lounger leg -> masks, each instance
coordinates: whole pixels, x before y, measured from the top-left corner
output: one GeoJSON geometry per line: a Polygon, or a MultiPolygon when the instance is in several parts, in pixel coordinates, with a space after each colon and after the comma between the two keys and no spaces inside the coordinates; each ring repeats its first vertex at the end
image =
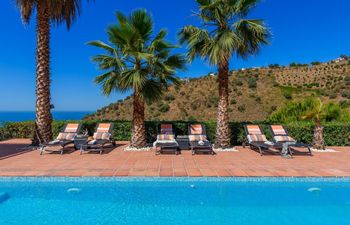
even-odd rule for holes
{"type": "Polygon", "coordinates": [[[312,155],[313,157],[313,154],[310,147],[307,147],[311,157],[312,155]]]}
{"type": "Polygon", "coordinates": [[[261,147],[257,147],[259,148],[260,155],[263,156],[262,148],[261,147]]]}
{"type": "Polygon", "coordinates": [[[101,150],[100,150],[100,154],[101,156],[103,151],[101,150]]]}
{"type": "Polygon", "coordinates": [[[42,155],[45,150],[43,149],[46,147],[42,146],[40,149],[40,155],[42,155]]]}
{"type": "Polygon", "coordinates": [[[290,155],[292,159],[293,157],[293,150],[289,145],[288,150],[288,151],[290,155]]]}

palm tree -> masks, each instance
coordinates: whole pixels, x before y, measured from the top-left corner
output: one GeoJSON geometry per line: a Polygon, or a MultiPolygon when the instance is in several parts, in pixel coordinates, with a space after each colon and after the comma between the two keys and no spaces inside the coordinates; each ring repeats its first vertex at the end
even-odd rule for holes
{"type": "Polygon", "coordinates": [[[257,53],[262,44],[268,44],[269,31],[262,20],[254,19],[246,19],[247,15],[257,4],[260,0],[196,0],[199,6],[199,11],[196,15],[201,19],[202,27],[188,26],[184,27],[179,33],[180,43],[186,43],[188,47],[188,57],[191,62],[197,56],[209,61],[210,64],[218,67],[218,75],[219,97],[217,119],[216,139],[215,144],[218,147],[226,148],[230,146],[230,133],[229,128],[228,105],[229,90],[228,86],[229,66],[229,61],[234,55],[244,58],[251,54],[257,53]]]}
{"type": "Polygon", "coordinates": [[[310,108],[300,117],[304,120],[312,120],[315,122],[315,126],[314,131],[312,143],[313,148],[318,149],[325,149],[324,132],[324,128],[322,125],[322,121],[332,121],[336,120],[340,121],[344,120],[344,121],[348,120],[349,116],[348,111],[342,109],[340,105],[335,103],[331,102],[325,104],[318,98],[316,99],[312,99],[312,103],[310,108]]]}
{"type": "Polygon", "coordinates": [[[176,69],[183,69],[185,64],[185,58],[178,54],[171,54],[171,50],[176,47],[164,40],[167,34],[166,30],[162,30],[153,38],[152,36],[154,29],[153,21],[150,15],[144,10],[136,10],[128,17],[120,12],[116,12],[117,23],[107,29],[109,43],[105,43],[101,41],[93,41],[88,44],[101,48],[106,53],[93,57],[93,61],[97,63],[99,67],[104,73],[96,77],[95,82],[101,85],[104,94],[109,95],[114,91],[119,91],[123,92],[131,90],[133,93],[133,122],[131,147],[140,148],[147,146],[145,127],[145,101],[150,101],[158,100],[170,84],[178,84],[179,80],[175,75],[176,69]]]}
{"type": "Polygon", "coordinates": [[[80,13],[80,0],[66,0],[62,1],[54,0],[16,0],[16,5],[20,10],[23,22],[28,24],[32,15],[33,15],[36,10],[37,32],[36,66],[36,118],[35,127],[34,144],[46,142],[52,139],[52,129],[51,124],[52,124],[50,86],[50,31],[51,23],[59,24],[64,21],[69,29],[72,22],[80,13]]]}

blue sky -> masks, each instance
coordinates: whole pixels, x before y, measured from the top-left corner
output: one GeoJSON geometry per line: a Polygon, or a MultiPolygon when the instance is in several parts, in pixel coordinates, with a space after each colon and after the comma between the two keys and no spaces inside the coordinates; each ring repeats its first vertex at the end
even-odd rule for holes
{"type": "MultiPolygon", "coordinates": [[[[194,0],[97,0],[88,4],[84,2],[81,16],[73,25],[69,32],[64,26],[57,27],[53,26],[51,42],[52,101],[58,111],[92,111],[126,96],[118,93],[108,97],[103,96],[98,86],[93,83],[94,76],[100,74],[95,65],[91,63],[91,57],[101,51],[85,44],[86,42],[97,39],[106,40],[105,30],[107,26],[115,22],[114,12],[118,10],[128,13],[137,8],[145,8],[153,14],[156,30],[167,28],[169,32],[168,40],[176,42],[176,34],[181,27],[190,24],[198,24],[198,20],[191,15],[197,8],[194,0]]],[[[251,13],[250,18],[261,18],[265,19],[273,34],[270,45],[263,48],[259,55],[251,57],[244,61],[236,58],[231,60],[231,68],[237,68],[268,65],[272,63],[287,64],[291,62],[307,63],[313,61],[327,61],[337,57],[341,54],[350,54],[350,19],[349,15],[350,1],[346,0],[335,0],[331,1],[321,0],[263,0],[261,4],[251,13]]],[[[34,110],[35,100],[35,19],[27,26],[22,24],[19,13],[13,1],[0,1],[0,25],[1,29],[0,42],[0,94],[0,111],[12,111],[16,110],[27,111],[34,110]]],[[[216,70],[200,60],[197,60],[188,66],[188,71],[178,73],[182,77],[195,77],[203,75],[216,70]]],[[[179,52],[185,52],[185,48],[181,48],[179,52]]]]}

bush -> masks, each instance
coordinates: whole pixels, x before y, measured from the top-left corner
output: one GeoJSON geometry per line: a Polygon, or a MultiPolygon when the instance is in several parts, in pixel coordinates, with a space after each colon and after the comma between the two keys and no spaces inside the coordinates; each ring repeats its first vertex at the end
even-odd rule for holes
{"type": "Polygon", "coordinates": [[[341,92],[342,97],[344,97],[350,99],[350,91],[346,90],[345,90],[341,92]]]}
{"type": "Polygon", "coordinates": [[[345,84],[348,86],[350,85],[350,76],[346,76],[344,79],[345,84]]]}
{"type": "Polygon", "coordinates": [[[237,108],[239,112],[244,112],[246,109],[245,105],[239,105],[241,106],[237,106],[239,107],[237,108]]]}
{"type": "Polygon", "coordinates": [[[236,79],[234,82],[235,85],[238,86],[242,86],[243,84],[242,80],[240,79],[236,79]]]}
{"type": "Polygon", "coordinates": [[[320,65],[322,63],[318,61],[313,61],[315,62],[311,62],[311,65],[315,66],[316,65],[320,65]]]}
{"type": "MultiPolygon", "coordinates": [[[[331,146],[346,146],[350,145],[350,124],[344,123],[333,122],[331,123],[324,123],[324,134],[326,145],[331,146]]],[[[34,122],[12,122],[10,123],[5,123],[0,129],[0,137],[8,139],[11,138],[31,138],[33,135],[34,122]]],[[[195,118],[191,117],[191,121],[146,121],[146,127],[147,139],[150,143],[155,141],[158,132],[158,128],[161,123],[169,123],[173,124],[176,135],[184,135],[188,134],[188,125],[195,122],[195,118]]],[[[129,121],[82,121],[82,130],[88,130],[91,136],[98,122],[114,122],[114,138],[117,140],[131,140],[131,133],[132,123],[129,121]]],[[[300,141],[311,144],[312,140],[314,125],[310,122],[294,122],[296,123],[285,124],[291,136],[300,141]]],[[[237,122],[231,122],[229,123],[231,134],[231,144],[236,145],[240,145],[245,140],[245,136],[243,127],[243,123],[237,122]]],[[[215,136],[216,122],[210,121],[202,122],[206,127],[207,134],[209,140],[213,141],[215,136]]],[[[54,136],[57,136],[58,132],[66,123],[66,121],[54,121],[53,126],[54,136]]],[[[254,124],[260,124],[267,135],[269,136],[268,125],[266,122],[254,122],[254,124]]]]}
{"type": "Polygon", "coordinates": [[[170,107],[168,104],[164,103],[160,105],[159,110],[160,112],[164,113],[169,111],[170,107]]]}
{"type": "Polygon", "coordinates": [[[291,100],[293,97],[292,91],[288,89],[285,89],[285,91],[284,89],[282,93],[283,95],[287,100],[291,100]]]}
{"type": "Polygon", "coordinates": [[[165,95],[164,99],[167,101],[171,101],[175,100],[175,96],[173,94],[169,93],[170,94],[165,95]]]}
{"type": "Polygon", "coordinates": [[[337,97],[337,93],[333,91],[330,91],[328,94],[329,98],[331,99],[335,99],[337,97]]]}
{"type": "Polygon", "coordinates": [[[254,77],[249,77],[248,80],[248,87],[251,88],[256,88],[257,86],[257,79],[254,77]]]}
{"type": "Polygon", "coordinates": [[[236,99],[231,99],[230,104],[233,105],[237,104],[237,103],[236,99]]]}
{"type": "Polygon", "coordinates": [[[271,64],[267,66],[270,68],[279,68],[281,66],[278,64],[271,64]]]}

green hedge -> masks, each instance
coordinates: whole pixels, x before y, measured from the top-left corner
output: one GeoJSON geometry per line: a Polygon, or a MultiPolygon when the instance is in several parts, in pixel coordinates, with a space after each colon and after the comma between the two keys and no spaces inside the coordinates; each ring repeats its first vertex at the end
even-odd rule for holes
{"type": "MultiPolygon", "coordinates": [[[[324,125],[325,129],[325,141],[327,146],[346,146],[350,145],[350,125],[345,123],[328,123],[324,125]]],[[[21,138],[31,138],[33,135],[33,131],[34,123],[30,121],[31,122],[17,122],[5,123],[0,129],[0,139],[21,138]]],[[[146,121],[147,139],[149,143],[155,141],[158,129],[160,123],[172,123],[174,126],[176,135],[184,135],[188,133],[188,125],[196,122],[190,121],[146,121]]],[[[314,126],[312,123],[303,122],[301,123],[295,123],[286,125],[291,136],[300,141],[307,143],[311,143],[312,139],[314,126]]],[[[114,123],[114,138],[117,140],[131,140],[131,131],[132,125],[130,121],[109,121],[114,123]]],[[[231,143],[234,145],[239,145],[244,141],[245,137],[243,126],[243,123],[235,122],[230,122],[231,136],[231,143]]],[[[215,137],[216,122],[210,121],[202,123],[206,125],[207,133],[209,140],[213,141],[215,137]]],[[[99,121],[82,121],[82,131],[87,130],[91,136],[92,135],[96,126],[99,121]]],[[[68,121],[53,121],[53,131],[55,137],[58,133],[68,121]]],[[[268,124],[263,122],[259,122],[269,139],[271,138],[268,128],[268,124]]]]}

